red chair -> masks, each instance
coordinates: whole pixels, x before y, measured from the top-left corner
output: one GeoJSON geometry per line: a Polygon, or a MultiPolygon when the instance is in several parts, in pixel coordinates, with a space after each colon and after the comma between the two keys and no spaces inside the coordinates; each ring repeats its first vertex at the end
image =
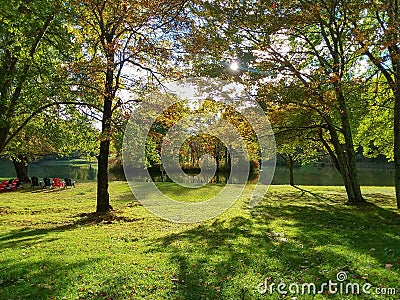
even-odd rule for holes
{"type": "Polygon", "coordinates": [[[20,180],[19,178],[16,179],[12,180],[11,183],[7,184],[5,187],[6,191],[10,191],[15,190],[19,187],[17,186],[20,180]]]}
{"type": "Polygon", "coordinates": [[[53,178],[53,185],[51,186],[55,187],[64,188],[64,182],[59,179],[61,178],[53,178]]]}
{"type": "Polygon", "coordinates": [[[4,192],[6,191],[6,187],[9,181],[10,180],[4,180],[0,185],[0,192],[4,192]]]}

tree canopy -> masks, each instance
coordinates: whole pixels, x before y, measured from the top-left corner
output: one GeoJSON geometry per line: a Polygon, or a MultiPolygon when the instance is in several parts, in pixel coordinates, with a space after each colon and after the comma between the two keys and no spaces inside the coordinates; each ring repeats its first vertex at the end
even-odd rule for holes
{"type": "MultiPolygon", "coordinates": [[[[166,79],[196,76],[217,77],[244,84],[269,117],[276,133],[279,153],[290,161],[310,161],[322,153],[327,153],[342,177],[350,203],[363,203],[356,165],[356,152],[361,146],[366,156],[384,155],[395,162],[396,195],[400,206],[400,38],[399,2],[394,0],[347,1],[327,0],[315,2],[306,0],[256,1],[227,0],[203,1],[170,0],[166,1],[87,0],[25,1],[2,1],[0,8],[0,153],[19,159],[46,152],[67,153],[86,150],[98,154],[98,179],[97,212],[109,211],[108,176],[108,162],[112,139],[120,153],[122,132],[128,116],[148,91],[158,89],[166,79]],[[85,134],[95,138],[92,122],[102,122],[98,149],[80,139],[85,134]],[[78,136],[65,129],[70,119],[80,130],[78,136]],[[66,133],[63,137],[57,136],[61,131],[66,133]]],[[[148,165],[160,163],[156,154],[165,130],[175,122],[174,112],[186,116],[187,111],[175,107],[161,117],[148,143],[148,165]]],[[[245,140],[253,161],[257,161],[258,147],[254,133],[238,112],[226,108],[224,118],[235,124],[245,140]]],[[[215,156],[228,158],[218,140],[205,136],[188,141],[181,150],[187,155],[192,153],[190,144],[208,140],[197,156],[212,150],[215,156]]],[[[214,112],[215,108],[210,101],[198,111],[214,112]]]]}

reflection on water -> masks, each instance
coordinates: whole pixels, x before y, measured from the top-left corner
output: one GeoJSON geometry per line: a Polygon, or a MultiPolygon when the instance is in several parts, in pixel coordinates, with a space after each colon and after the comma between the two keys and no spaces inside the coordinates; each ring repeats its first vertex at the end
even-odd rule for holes
{"type": "MultiPolygon", "coordinates": [[[[44,177],[52,178],[56,177],[63,178],[70,178],[84,180],[92,180],[96,179],[97,173],[97,166],[93,163],[88,162],[84,163],[75,164],[68,161],[43,161],[41,162],[33,163],[29,164],[28,173],[29,177],[35,176],[41,178],[46,178],[44,177]]],[[[16,177],[16,174],[13,165],[10,161],[0,161],[0,177],[5,178],[9,178],[16,177]]]]}
{"type": "MultiPolygon", "coordinates": [[[[294,179],[296,185],[343,185],[341,177],[338,171],[334,167],[330,166],[318,167],[310,165],[302,167],[294,168],[294,179]]],[[[394,186],[394,169],[390,168],[369,168],[360,166],[358,170],[360,184],[367,186],[394,186]]],[[[272,184],[280,185],[283,184],[289,184],[289,172],[287,168],[282,166],[277,166],[273,177],[272,184]]],[[[229,178],[229,173],[225,172],[218,172],[213,178],[211,182],[224,184],[228,182],[239,183],[237,178],[229,178]]],[[[251,183],[256,183],[258,179],[258,173],[250,174],[249,181],[251,183]]],[[[161,173],[153,173],[152,177],[154,181],[162,181],[161,173]]],[[[164,176],[164,181],[170,181],[165,175],[164,176]]]]}
{"type": "Polygon", "coordinates": [[[44,177],[55,178],[53,177],[67,178],[71,178],[85,180],[92,180],[96,179],[97,173],[97,169],[87,166],[73,166],[69,165],[65,166],[66,165],[56,166],[46,166],[32,165],[29,170],[29,176],[36,176],[40,178],[44,177]]]}
{"type": "MultiPolygon", "coordinates": [[[[238,184],[243,183],[239,178],[234,176],[230,176],[229,172],[217,172],[213,178],[208,182],[212,183],[216,183],[223,184],[229,183],[238,184]]],[[[164,174],[163,175],[159,172],[151,172],[151,178],[156,182],[166,181],[167,182],[171,182],[173,181],[164,174]]],[[[195,182],[193,175],[200,176],[202,175],[196,174],[186,173],[190,176],[180,177],[180,182],[190,183],[195,182]],[[192,180],[193,177],[193,182],[192,180]]],[[[251,173],[248,179],[249,184],[250,183],[255,183],[257,182],[259,177],[259,173],[251,173]]],[[[141,178],[137,178],[139,182],[141,178]]],[[[200,181],[202,181],[203,178],[201,178],[200,181]]],[[[198,178],[197,181],[199,181],[199,180],[198,178]]]]}
{"type": "MultiPolygon", "coordinates": [[[[68,177],[76,179],[87,180],[95,180],[97,175],[97,168],[96,164],[87,162],[76,164],[65,161],[50,161],[46,162],[31,163],[29,167],[29,176],[36,176],[40,178],[47,177],[51,178],[56,177],[64,178],[68,177]]],[[[342,185],[342,180],[337,170],[331,166],[313,166],[312,164],[302,167],[298,167],[294,169],[294,176],[295,184],[300,185],[342,185]]],[[[359,166],[359,177],[361,185],[394,186],[394,168],[372,168],[359,166]]],[[[289,184],[289,173],[287,168],[282,166],[277,166],[275,172],[272,184],[289,184]]],[[[0,178],[11,178],[16,176],[12,162],[2,160],[0,163],[0,178]]],[[[229,178],[229,173],[225,172],[219,172],[212,178],[211,182],[224,184],[228,182],[239,183],[237,178],[229,178]]],[[[153,172],[151,175],[154,181],[162,181],[161,174],[153,172]]],[[[258,174],[252,174],[249,179],[249,182],[256,183],[258,174]]],[[[164,182],[169,180],[164,174],[164,182]]]]}

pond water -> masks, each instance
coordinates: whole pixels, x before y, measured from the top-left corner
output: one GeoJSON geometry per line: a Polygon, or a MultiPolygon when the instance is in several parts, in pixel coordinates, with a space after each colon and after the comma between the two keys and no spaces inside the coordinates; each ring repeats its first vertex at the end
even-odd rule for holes
{"type": "MultiPolygon", "coordinates": [[[[80,160],[75,161],[59,160],[52,161],[46,161],[34,162],[29,164],[28,173],[29,177],[35,176],[39,178],[43,178],[45,177],[52,178],[56,177],[63,178],[70,178],[84,180],[92,180],[96,179],[97,173],[97,165],[95,162],[91,162],[80,160]]],[[[16,175],[12,162],[3,160],[0,160],[0,178],[9,178],[16,177],[16,175]]]]}
{"type": "MultiPolygon", "coordinates": [[[[294,180],[296,185],[343,185],[343,183],[340,175],[334,166],[315,166],[311,163],[310,165],[294,168],[294,180]]],[[[360,184],[367,186],[394,186],[394,168],[384,167],[372,167],[368,165],[358,165],[358,173],[360,184]]],[[[286,167],[281,166],[277,167],[274,175],[273,184],[289,184],[289,173],[286,167]]]]}
{"type": "MultiPolygon", "coordinates": [[[[96,180],[97,168],[96,162],[89,162],[81,160],[77,161],[56,160],[54,161],[43,161],[29,164],[29,176],[36,176],[40,178],[47,177],[51,178],[56,177],[64,178],[68,177],[77,180],[96,180]]],[[[329,165],[321,166],[313,164],[294,168],[294,176],[295,184],[300,185],[342,185],[342,181],[340,175],[334,167],[329,165]]],[[[374,186],[393,186],[394,169],[389,167],[373,167],[370,165],[360,165],[358,170],[361,185],[374,186]]],[[[277,166],[275,172],[272,184],[289,184],[289,173],[287,168],[283,166],[277,166]]],[[[10,161],[0,160],[0,178],[11,178],[16,176],[12,163],[10,161]]],[[[226,183],[229,176],[225,173],[220,173],[213,179],[219,183],[226,183]]],[[[153,174],[154,181],[161,181],[161,174],[153,174]]],[[[235,177],[231,180],[235,183],[235,177]]]]}

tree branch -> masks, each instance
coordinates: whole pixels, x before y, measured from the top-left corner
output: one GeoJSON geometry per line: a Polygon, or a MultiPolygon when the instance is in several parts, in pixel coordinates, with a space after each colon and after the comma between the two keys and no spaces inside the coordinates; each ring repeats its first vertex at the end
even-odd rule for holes
{"type": "Polygon", "coordinates": [[[42,112],[46,109],[53,106],[64,105],[79,105],[84,106],[91,107],[100,111],[103,111],[96,106],[96,105],[89,103],[80,102],[72,101],[62,101],[60,102],[55,102],[44,105],[36,110],[30,114],[30,116],[25,119],[17,129],[10,134],[7,138],[5,142],[5,146],[26,126],[34,117],[42,112]]]}

